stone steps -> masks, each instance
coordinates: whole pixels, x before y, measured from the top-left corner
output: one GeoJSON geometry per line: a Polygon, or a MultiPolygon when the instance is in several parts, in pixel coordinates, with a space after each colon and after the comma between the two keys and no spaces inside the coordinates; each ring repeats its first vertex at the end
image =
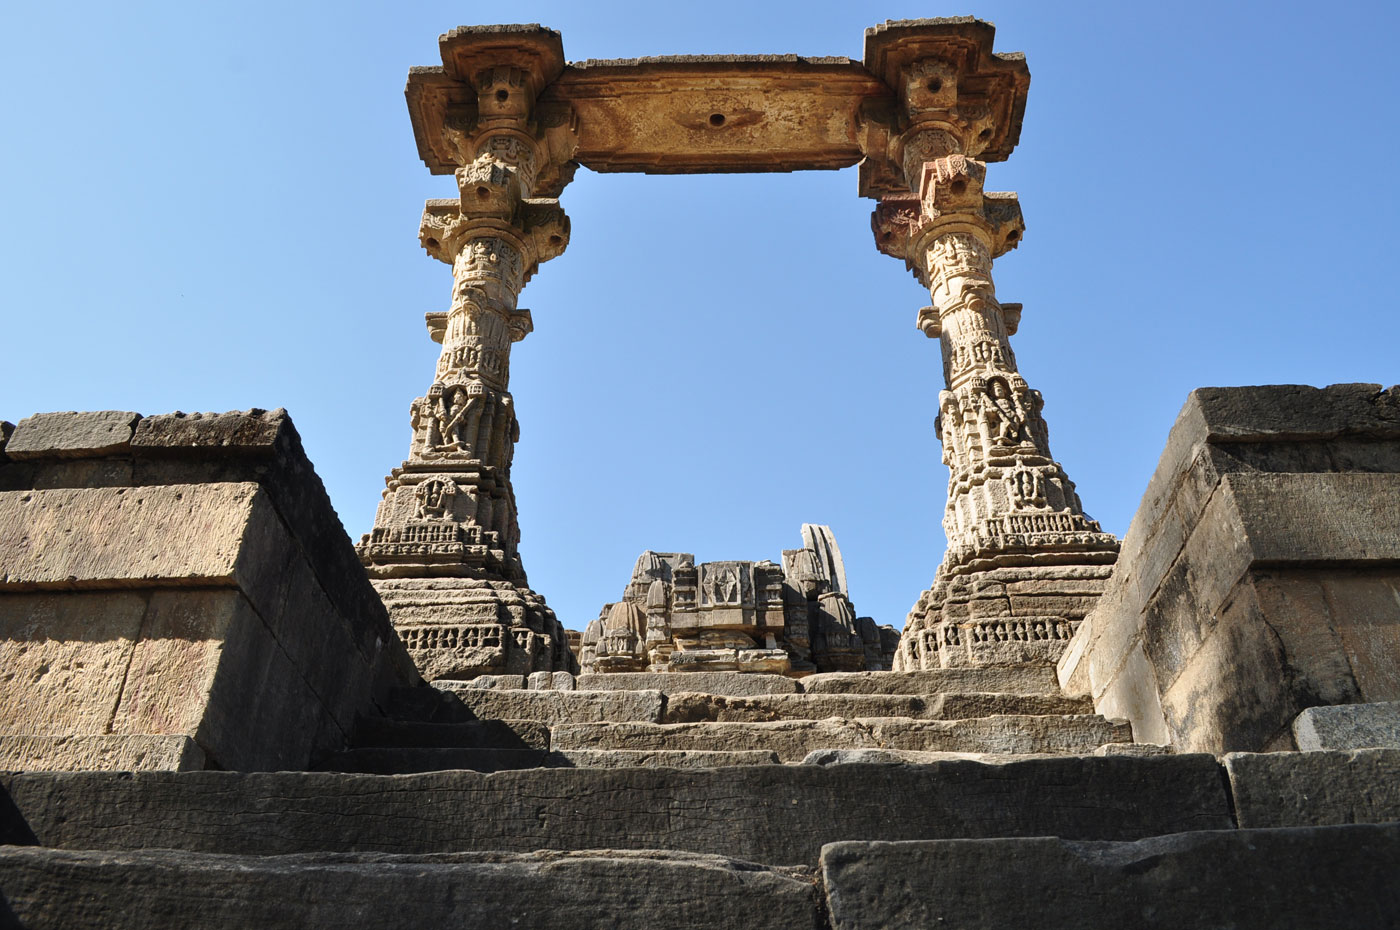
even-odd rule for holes
{"type": "Polygon", "coordinates": [[[925,720],[951,720],[1003,715],[1056,715],[1093,713],[1092,699],[1052,695],[1029,695],[997,693],[876,694],[846,693],[785,694],[741,697],[681,692],[668,694],[661,723],[716,722],[757,722],[779,720],[819,720],[828,718],[900,717],[925,720]]]}
{"type": "MultiPolygon", "coordinates": [[[[668,694],[682,691],[731,696],[751,696],[767,694],[935,694],[949,692],[996,692],[1014,694],[1059,695],[1061,691],[1053,665],[1005,668],[953,668],[904,672],[845,672],[821,673],[798,679],[774,674],[721,672],[583,674],[577,677],[576,688],[582,691],[617,690],[657,690],[668,694]]],[[[439,687],[453,683],[438,682],[439,687]]]]}
{"type": "Polygon", "coordinates": [[[619,930],[754,927],[776,930],[902,930],[933,926],[1051,930],[1077,928],[1226,926],[1240,930],[1310,930],[1321,927],[1378,928],[1400,924],[1400,823],[1191,831],[1130,841],[1086,842],[1048,836],[899,842],[839,841],[821,847],[819,867],[763,865],[730,857],[657,850],[461,852],[443,854],[321,853],[284,856],[196,853],[161,849],[113,852],[0,846],[0,921],[30,930],[147,930],[152,927],[197,926],[205,930],[391,928],[454,926],[524,930],[619,930]]]}
{"type": "Polygon", "coordinates": [[[112,853],[0,848],[0,924],[40,930],[148,930],[153,927],[198,927],[202,930],[243,930],[248,927],[308,930],[359,928],[459,927],[556,930],[574,928],[737,927],[751,925],[779,930],[812,930],[822,904],[814,868],[771,868],[721,857],[681,853],[616,851],[503,853],[467,852],[426,857],[367,853],[265,857],[162,851],[112,853]]]}
{"type": "Polygon", "coordinates": [[[1043,753],[1088,754],[1105,744],[1131,742],[1131,727],[1093,715],[1036,716],[1002,715],[960,720],[914,720],[907,718],[873,718],[660,724],[632,722],[561,724],[552,728],[552,748],[559,750],[588,749],[621,750],[770,750],[785,762],[799,762],[812,751],[832,749],[882,749],[982,753],[1043,753]]]}
{"type": "Polygon", "coordinates": [[[710,768],[741,765],[772,765],[782,761],[774,751],[630,750],[597,749],[553,751],[537,749],[463,748],[364,747],[332,754],[319,765],[319,771],[389,775],[450,771],[492,772],[538,768],[623,768],[633,766],[677,768],[710,768]]]}
{"type": "Polygon", "coordinates": [[[544,768],[490,773],[447,771],[392,776],[334,773],[104,772],[0,774],[0,843],[33,844],[69,850],[133,851],[156,848],[242,855],[379,852],[414,855],[489,850],[512,853],[540,850],[655,849],[722,855],[773,865],[815,865],[822,845],[843,840],[922,840],[965,837],[1058,836],[1074,839],[1118,840],[1199,829],[1227,829],[1233,824],[1221,768],[1211,756],[1038,758],[1004,764],[946,760],[929,764],[745,765],[722,768],[544,768]]]}
{"type": "Polygon", "coordinates": [[[408,721],[374,717],[358,719],[354,732],[353,742],[356,747],[390,748],[449,748],[453,749],[546,750],[550,747],[550,728],[540,721],[500,719],[446,723],[408,721]]]}

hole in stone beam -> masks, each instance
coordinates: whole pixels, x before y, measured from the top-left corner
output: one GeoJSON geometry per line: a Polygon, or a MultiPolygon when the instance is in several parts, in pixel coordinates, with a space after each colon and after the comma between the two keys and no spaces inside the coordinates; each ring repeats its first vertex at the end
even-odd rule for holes
{"type": "Polygon", "coordinates": [[[1019,237],[1020,233],[1018,230],[1011,230],[1007,235],[1007,241],[1010,242],[1016,241],[1019,237]]]}
{"type": "Polygon", "coordinates": [[[437,248],[440,244],[438,239],[431,237],[425,239],[425,245],[429,248],[437,248]]]}
{"type": "Polygon", "coordinates": [[[725,116],[720,113],[714,113],[710,115],[709,120],[710,125],[714,127],[719,127],[724,125],[726,120],[725,116]]]}
{"type": "Polygon", "coordinates": [[[951,192],[955,195],[962,195],[966,190],[967,184],[964,179],[956,179],[951,183],[950,188],[951,192]]]}
{"type": "Polygon", "coordinates": [[[989,127],[982,129],[978,136],[979,140],[986,140],[990,138],[992,134],[992,129],[989,127]]]}
{"type": "Polygon", "coordinates": [[[940,92],[943,86],[943,81],[939,78],[933,78],[928,81],[927,88],[931,93],[936,93],[940,92]]]}
{"type": "Polygon", "coordinates": [[[509,91],[505,89],[500,89],[495,93],[496,100],[501,103],[505,103],[509,98],[509,91]]]}
{"type": "Polygon", "coordinates": [[[559,245],[563,241],[561,236],[557,235],[551,235],[548,240],[550,245],[559,245]]]}
{"type": "Polygon", "coordinates": [[[490,189],[484,186],[479,186],[476,190],[476,194],[479,199],[487,199],[490,195],[490,189]]]}

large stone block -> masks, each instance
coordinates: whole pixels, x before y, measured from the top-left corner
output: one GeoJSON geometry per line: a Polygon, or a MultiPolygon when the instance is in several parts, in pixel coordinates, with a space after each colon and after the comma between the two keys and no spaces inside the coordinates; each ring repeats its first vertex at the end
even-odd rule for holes
{"type": "Polygon", "coordinates": [[[544,722],[548,725],[616,721],[632,721],[659,722],[665,706],[665,696],[659,691],[552,691],[504,690],[490,688],[456,687],[456,682],[438,681],[433,686],[455,695],[465,709],[477,719],[526,719],[544,722]]]}
{"type": "Polygon", "coordinates": [[[1058,668],[1061,684],[1072,693],[1090,693],[1100,714],[1127,716],[1137,731],[1193,751],[1289,749],[1296,745],[1289,725],[1300,712],[1313,705],[1400,700],[1400,536],[1392,514],[1400,512],[1400,388],[1382,392],[1376,385],[1339,385],[1324,389],[1289,386],[1200,390],[1187,401],[1131,527],[1109,586],[1094,612],[1082,623],[1058,668]]]}
{"type": "MultiPolygon", "coordinates": [[[[172,771],[197,771],[206,768],[207,760],[202,749],[192,738],[181,736],[107,734],[103,735],[50,736],[0,736],[0,770],[28,769],[39,771],[136,771],[149,770],[172,771]]],[[[7,842],[0,834],[0,843],[7,842]]]]}
{"type": "MultiPolygon", "coordinates": [[[[209,765],[227,768],[301,768],[322,752],[343,746],[356,714],[375,710],[392,689],[418,679],[284,412],[249,413],[138,418],[134,414],[42,415],[19,428],[23,460],[0,462],[0,467],[0,635],[0,734],[43,737],[60,746],[67,737],[101,737],[93,746],[131,742],[128,750],[95,752],[87,757],[98,762],[137,759],[150,766],[178,758],[142,748],[153,738],[192,738],[209,765]]],[[[47,765],[62,757],[49,751],[27,763],[10,754],[16,766],[47,765]]]]}
{"type": "Polygon", "coordinates": [[[1229,778],[1236,813],[1240,827],[1274,827],[1400,821],[1400,749],[1367,749],[1333,752],[1231,753],[1223,759],[1229,778]]]}
{"type": "Polygon", "coordinates": [[[4,446],[5,455],[17,461],[41,459],[85,458],[118,454],[129,450],[134,430],[141,416],[129,411],[70,412],[40,413],[21,420],[4,446]]]}
{"type": "Polygon", "coordinates": [[[152,927],[259,928],[266,930],[341,930],[348,927],[400,928],[467,926],[484,930],[555,930],[559,928],[702,928],[750,925],[777,930],[813,930],[819,919],[819,892],[809,870],[773,868],[719,857],[680,853],[615,851],[503,853],[463,852],[433,856],[395,856],[368,853],[261,858],[162,851],[116,853],[59,851],[16,847],[0,850],[0,923],[38,930],[102,927],[108,930],[147,930],[152,927]]]}
{"type": "MultiPolygon", "coordinates": [[[[0,594],[0,735],[100,734],[106,731],[119,703],[150,595],[140,591],[64,593],[39,592],[0,594]]],[[[9,759],[19,760],[12,748],[9,759]]]]}
{"type": "Polygon", "coordinates": [[[656,690],[664,692],[698,692],[736,696],[766,694],[797,693],[804,688],[798,680],[783,675],[754,673],[696,671],[683,673],[652,673],[646,672],[593,674],[582,674],[577,677],[576,688],[581,691],[604,690],[656,690]]]}
{"type": "Polygon", "coordinates": [[[885,930],[896,927],[948,927],[1002,930],[1078,930],[1103,927],[1163,928],[1228,927],[1237,930],[1315,930],[1322,927],[1381,928],[1400,924],[1400,824],[1209,831],[1155,837],[1128,843],[1081,842],[1050,837],[895,843],[836,843],[823,848],[821,863],[833,930],[885,930]]]}
{"type": "Polygon", "coordinates": [[[158,583],[232,584],[239,557],[257,558],[260,554],[245,550],[245,539],[263,531],[276,514],[253,482],[231,484],[166,486],[139,488],[90,488],[0,492],[0,584],[6,591],[67,588],[130,587],[158,583]]]}
{"type": "Polygon", "coordinates": [[[751,722],[711,722],[660,724],[638,723],[587,723],[559,724],[553,728],[552,745],[554,749],[701,750],[772,750],[785,762],[799,762],[814,750],[882,748],[929,751],[1005,753],[1089,753],[1105,743],[1131,741],[1130,727],[1095,716],[1012,716],[1008,715],[959,720],[912,720],[899,717],[751,722]]]}
{"type": "Polygon", "coordinates": [[[265,855],[323,851],[447,852],[465,849],[668,849],[729,855],[766,863],[815,863],[822,844],[849,839],[892,840],[992,836],[1060,836],[1081,839],[1128,839],[1187,830],[1226,829],[1233,826],[1219,766],[1208,755],[1144,758],[1063,757],[990,765],[960,761],[924,765],[744,766],[721,769],[624,768],[620,769],[557,768],[487,774],[446,771],[418,775],[382,776],[311,773],[32,773],[0,775],[0,836],[32,836],[31,842],[64,849],[169,849],[265,855]]]}
{"type": "Polygon", "coordinates": [[[1295,718],[1292,727],[1298,748],[1303,751],[1336,750],[1371,748],[1400,749],[1400,701],[1347,705],[1323,706],[1306,709],[1295,718]]]}

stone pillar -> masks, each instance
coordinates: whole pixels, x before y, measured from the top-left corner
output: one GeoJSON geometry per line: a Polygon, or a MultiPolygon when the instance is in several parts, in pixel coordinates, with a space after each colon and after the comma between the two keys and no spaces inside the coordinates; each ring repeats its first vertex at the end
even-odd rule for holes
{"type": "Polygon", "coordinates": [[[932,584],[910,613],[894,664],[896,669],[1054,662],[1099,594],[1116,558],[1118,542],[1085,514],[1073,484],[1050,452],[1041,396],[1020,374],[1009,340],[1019,325],[1021,306],[998,301],[992,276],[993,260],[1018,245],[1025,227],[1016,194],[983,192],[986,167],[974,154],[1006,158],[1015,135],[998,114],[1018,114],[1017,95],[1024,99],[1024,81],[1007,80],[999,91],[994,77],[1029,78],[1020,59],[987,60],[966,50],[974,39],[990,59],[990,27],[955,24],[920,29],[882,27],[867,34],[867,65],[881,70],[899,102],[887,136],[878,136],[884,169],[862,169],[863,193],[881,199],[872,222],[879,250],[901,259],[930,291],[933,305],[918,312],[917,325],[929,338],[940,338],[945,385],[936,422],[950,476],[944,526],[949,548],[932,584]],[[908,190],[893,190],[899,178],[908,190]]]}
{"type": "Polygon", "coordinates": [[[533,197],[545,174],[551,191],[568,180],[552,160],[533,115],[538,94],[563,66],[556,32],[525,29],[520,34],[460,31],[444,36],[444,61],[451,60],[473,92],[476,108],[459,107],[444,129],[455,151],[458,199],[428,201],[420,228],[420,241],[429,254],[453,267],[451,307],[427,317],[430,336],[443,346],[431,385],[411,406],[412,441],[408,460],[389,476],[373,530],[358,549],[402,637],[426,678],[437,679],[577,669],[562,627],[541,596],[530,590],[518,550],[520,533],[509,469],[520,430],[508,382],[511,346],[533,330],[530,311],[518,308],[519,293],[540,264],[564,252],[570,225],[557,200],[533,197]]]}

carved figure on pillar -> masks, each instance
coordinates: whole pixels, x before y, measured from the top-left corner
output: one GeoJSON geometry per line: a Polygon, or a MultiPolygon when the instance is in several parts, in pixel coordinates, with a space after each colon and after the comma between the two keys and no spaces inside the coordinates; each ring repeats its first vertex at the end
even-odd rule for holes
{"type": "Polygon", "coordinates": [[[1020,324],[1021,306],[998,301],[992,274],[993,260],[1018,246],[1025,227],[1015,194],[983,192],[986,164],[972,156],[983,151],[1004,159],[1014,141],[1029,75],[1021,58],[991,55],[992,30],[985,24],[968,25],[965,35],[930,36],[902,23],[867,31],[866,65],[890,84],[903,108],[871,149],[862,168],[862,193],[880,199],[872,221],[878,249],[903,261],[930,293],[933,303],[919,312],[915,325],[930,338],[939,338],[946,389],[940,393],[937,427],[950,475],[943,524],[949,546],[933,581],[908,616],[894,668],[1050,663],[1058,659],[1074,629],[1096,600],[1116,558],[1119,542],[1085,514],[1071,481],[1050,453],[1042,396],[1021,376],[1009,340],[1020,324]]]}
{"type": "Polygon", "coordinates": [[[558,132],[546,133],[535,111],[539,94],[564,68],[558,33],[536,27],[458,29],[442,37],[444,82],[462,101],[447,111],[440,133],[452,144],[459,197],[426,203],[419,240],[429,254],[452,267],[453,283],[449,310],[427,314],[430,337],[443,345],[431,384],[409,409],[413,435],[408,459],[388,477],[373,529],[357,548],[419,670],[429,679],[471,678],[483,674],[578,670],[563,628],[540,595],[531,590],[517,550],[520,535],[510,469],[520,432],[509,387],[510,349],[534,328],[529,310],[518,308],[518,295],[540,264],[564,252],[570,225],[557,200],[534,196],[542,183],[560,189],[571,174],[558,132]]]}

